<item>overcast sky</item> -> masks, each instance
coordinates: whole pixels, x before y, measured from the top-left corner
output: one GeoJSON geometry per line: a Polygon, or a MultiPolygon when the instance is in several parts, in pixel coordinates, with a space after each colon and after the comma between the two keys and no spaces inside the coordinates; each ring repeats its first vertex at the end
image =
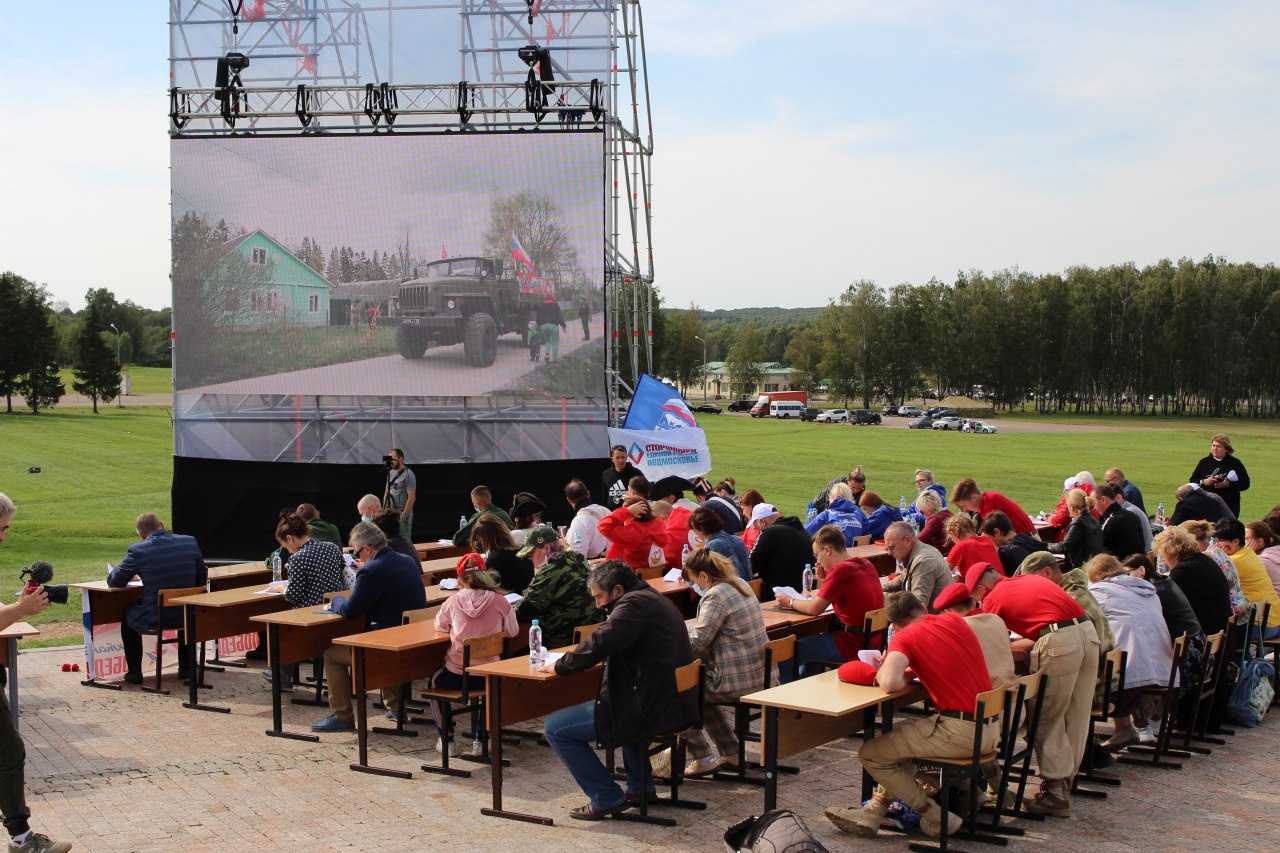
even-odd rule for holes
{"type": "MultiPolygon", "coordinates": [[[[1271,2],[1081,2],[1070,4],[927,0],[697,0],[644,0],[655,143],[653,212],[657,280],[670,304],[818,306],[858,278],[889,284],[953,278],[957,270],[1017,267],[1031,272],[1209,254],[1263,263],[1276,261],[1276,205],[1280,198],[1280,63],[1273,43],[1280,26],[1280,7],[1271,2]]],[[[4,4],[0,20],[0,158],[5,166],[0,222],[0,267],[47,284],[55,297],[80,306],[86,288],[101,285],[151,308],[168,304],[169,160],[167,105],[169,38],[165,4],[66,1],[4,4]]],[[[449,21],[431,62],[414,63],[424,41],[402,36],[395,45],[394,83],[423,73],[456,80],[456,24],[449,21]]]]}

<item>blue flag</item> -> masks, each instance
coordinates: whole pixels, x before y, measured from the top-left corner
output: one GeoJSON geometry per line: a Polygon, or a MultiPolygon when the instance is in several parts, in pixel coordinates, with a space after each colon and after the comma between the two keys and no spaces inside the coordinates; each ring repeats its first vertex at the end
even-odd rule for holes
{"type": "Polygon", "coordinates": [[[674,389],[647,374],[642,374],[623,424],[623,429],[640,430],[669,430],[697,428],[696,420],[682,396],[674,389]]]}

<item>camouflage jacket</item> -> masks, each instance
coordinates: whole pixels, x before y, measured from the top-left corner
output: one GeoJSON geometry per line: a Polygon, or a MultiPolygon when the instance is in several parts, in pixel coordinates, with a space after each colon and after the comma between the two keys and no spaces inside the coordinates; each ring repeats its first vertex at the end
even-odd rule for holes
{"type": "Polygon", "coordinates": [[[572,551],[565,551],[555,557],[535,573],[517,610],[517,621],[523,624],[538,618],[542,631],[544,647],[552,649],[573,644],[573,630],[578,626],[599,623],[600,615],[588,590],[587,581],[590,566],[582,555],[572,551]]]}

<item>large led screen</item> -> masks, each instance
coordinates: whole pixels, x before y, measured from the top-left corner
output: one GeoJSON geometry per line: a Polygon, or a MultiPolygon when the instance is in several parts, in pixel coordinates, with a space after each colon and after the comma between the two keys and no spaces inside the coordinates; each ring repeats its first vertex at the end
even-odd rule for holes
{"type": "Polygon", "coordinates": [[[409,461],[501,461],[592,457],[604,455],[604,156],[600,133],[177,138],[171,142],[175,416],[175,451],[179,456],[297,462],[372,463],[392,446],[402,447],[409,461]]]}

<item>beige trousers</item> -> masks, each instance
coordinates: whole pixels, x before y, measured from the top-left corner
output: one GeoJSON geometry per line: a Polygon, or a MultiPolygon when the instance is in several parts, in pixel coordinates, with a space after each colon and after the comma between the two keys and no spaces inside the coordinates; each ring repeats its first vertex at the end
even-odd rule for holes
{"type": "MultiPolygon", "coordinates": [[[[900,799],[913,809],[920,810],[928,800],[927,794],[916,780],[914,757],[963,758],[972,756],[975,723],[937,715],[896,726],[893,730],[864,743],[858,754],[863,766],[879,784],[876,794],[889,801],[900,799]]],[[[1000,732],[999,724],[989,724],[984,727],[982,750],[987,753],[995,748],[1000,732]]]]}
{"type": "Polygon", "coordinates": [[[1040,719],[1034,746],[1042,779],[1069,780],[1074,777],[1081,763],[1086,745],[1089,721],[1097,678],[1100,643],[1094,626],[1087,620],[1081,624],[1053,632],[1045,631],[1033,647],[1038,661],[1037,670],[1048,675],[1048,682],[1040,697],[1040,719]]]}
{"type": "MultiPolygon", "coordinates": [[[[351,648],[347,646],[330,645],[323,655],[325,678],[328,686],[330,708],[335,717],[346,723],[353,723],[355,719],[352,702],[351,648]]],[[[380,692],[383,703],[390,712],[398,709],[399,687],[382,688],[380,692]]]]}

